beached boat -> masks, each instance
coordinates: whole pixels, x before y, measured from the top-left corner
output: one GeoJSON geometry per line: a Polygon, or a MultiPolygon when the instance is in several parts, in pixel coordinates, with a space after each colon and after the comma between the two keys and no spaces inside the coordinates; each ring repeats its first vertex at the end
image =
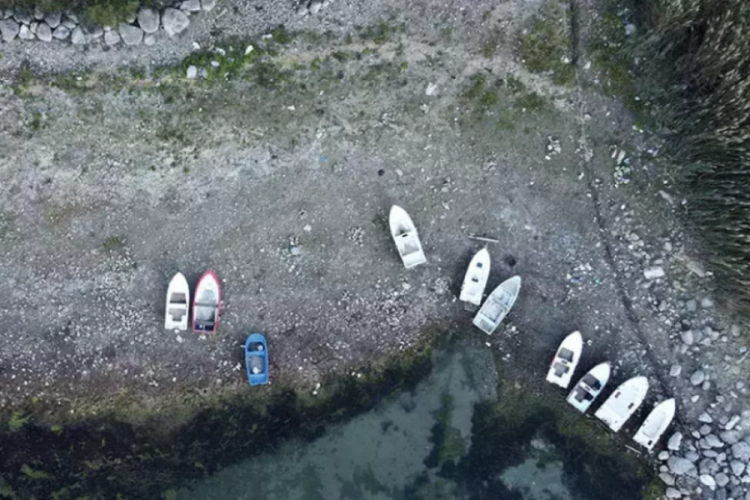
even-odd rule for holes
{"type": "Polygon", "coordinates": [[[604,403],[596,412],[595,416],[601,420],[611,428],[614,432],[618,432],[625,423],[641,405],[648,391],[649,386],[647,378],[643,376],[639,376],[630,379],[619,386],[616,390],[604,403]]]}
{"type": "Polygon", "coordinates": [[[521,280],[520,276],[515,276],[503,282],[491,293],[474,318],[473,324],[488,334],[492,334],[508,313],[513,306],[520,292],[521,280]]]}
{"type": "Polygon", "coordinates": [[[169,284],[167,292],[165,314],[165,329],[183,331],[187,330],[188,326],[188,321],[190,298],[190,292],[188,283],[184,275],[178,272],[174,275],[169,284]]]}
{"type": "Polygon", "coordinates": [[[215,333],[219,323],[219,317],[221,297],[219,280],[213,271],[207,270],[200,278],[195,292],[193,308],[193,330],[197,333],[206,333],[211,334],[215,333]]]}
{"type": "Polygon", "coordinates": [[[470,263],[465,275],[460,294],[460,300],[473,307],[471,310],[475,310],[481,303],[490,272],[490,256],[488,250],[485,248],[475,254],[470,263]]]}
{"type": "Polygon", "coordinates": [[[671,423],[674,417],[676,409],[675,399],[668,399],[655,406],[644,422],[638,430],[633,439],[647,449],[652,450],[655,445],[671,423]]]}
{"type": "Polygon", "coordinates": [[[248,381],[251,386],[267,384],[269,381],[269,365],[266,338],[261,334],[257,333],[253,333],[248,336],[245,343],[245,354],[246,368],[248,381]]]}
{"type": "Polygon", "coordinates": [[[583,347],[583,341],[580,332],[576,331],[566,337],[560,345],[553,359],[547,374],[546,380],[551,383],[567,389],[580,359],[583,347]]]}
{"type": "Polygon", "coordinates": [[[611,368],[609,363],[601,363],[593,368],[585,375],[580,379],[567,398],[567,401],[581,413],[585,413],[598,395],[599,395],[608,381],[611,373],[611,368]]]}
{"type": "Polygon", "coordinates": [[[405,267],[408,269],[427,262],[422,247],[416,228],[407,212],[395,204],[391,209],[389,217],[389,224],[391,233],[405,267]]]}

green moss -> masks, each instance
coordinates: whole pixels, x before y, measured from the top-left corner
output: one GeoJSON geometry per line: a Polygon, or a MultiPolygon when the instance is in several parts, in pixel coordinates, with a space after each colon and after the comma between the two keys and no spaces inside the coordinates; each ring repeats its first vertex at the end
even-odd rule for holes
{"type": "Polygon", "coordinates": [[[26,476],[31,479],[45,479],[51,477],[45,472],[36,470],[30,467],[28,464],[24,463],[21,467],[21,472],[26,476]]]}
{"type": "Polygon", "coordinates": [[[665,486],[663,482],[658,478],[654,478],[648,485],[644,490],[642,496],[642,500],[663,500],[665,493],[665,486]]]}
{"type": "Polygon", "coordinates": [[[384,44],[393,40],[394,36],[398,33],[401,33],[405,31],[405,25],[401,24],[398,25],[385,22],[381,22],[375,25],[365,28],[360,34],[361,38],[366,41],[372,41],[378,44],[384,44]]]}
{"type": "Polygon", "coordinates": [[[13,412],[10,419],[8,423],[8,427],[11,432],[15,432],[21,429],[25,425],[26,425],[30,418],[30,415],[24,415],[19,412],[13,412]]]}
{"type": "Polygon", "coordinates": [[[523,63],[530,72],[550,74],[553,82],[558,85],[572,85],[575,80],[574,68],[571,63],[572,57],[572,46],[567,23],[567,14],[564,7],[556,0],[552,0],[543,7],[530,30],[521,34],[518,51],[523,63]]]}
{"type": "Polygon", "coordinates": [[[518,109],[533,112],[541,111],[545,106],[545,102],[544,98],[535,92],[527,92],[529,93],[524,93],[517,97],[513,105],[518,109]]]}
{"type": "Polygon", "coordinates": [[[118,23],[126,20],[127,18],[135,16],[140,3],[138,0],[96,0],[84,12],[85,19],[89,22],[98,25],[115,27],[118,23]]]}
{"type": "Polygon", "coordinates": [[[103,249],[108,252],[112,252],[121,250],[125,247],[126,241],[125,237],[117,235],[108,238],[103,244],[103,249]]]}

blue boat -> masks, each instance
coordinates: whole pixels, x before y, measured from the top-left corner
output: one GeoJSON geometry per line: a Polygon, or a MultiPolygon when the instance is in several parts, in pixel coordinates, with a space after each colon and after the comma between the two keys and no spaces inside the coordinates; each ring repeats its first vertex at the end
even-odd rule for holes
{"type": "Polygon", "coordinates": [[[269,380],[269,364],[266,339],[261,333],[251,333],[248,337],[245,343],[245,355],[247,376],[250,386],[268,384],[269,380]]]}

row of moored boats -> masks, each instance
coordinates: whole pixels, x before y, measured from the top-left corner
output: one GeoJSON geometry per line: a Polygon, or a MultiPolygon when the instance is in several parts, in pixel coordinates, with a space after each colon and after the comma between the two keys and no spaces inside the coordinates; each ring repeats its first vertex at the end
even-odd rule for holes
{"type": "MultiPolygon", "coordinates": [[[[490,254],[486,247],[474,255],[466,272],[461,289],[460,299],[470,311],[479,308],[472,323],[487,334],[492,334],[513,306],[520,292],[521,277],[515,276],[503,282],[493,290],[482,304],[490,272],[490,254]]],[[[649,388],[648,379],[642,376],[636,376],[621,384],[596,412],[595,416],[606,424],[617,433],[643,403],[649,388]]],[[[389,219],[391,232],[405,267],[410,268],[426,262],[416,228],[408,214],[401,207],[392,206],[389,219]]],[[[580,332],[572,332],[561,344],[549,369],[547,381],[565,389],[569,386],[583,351],[583,340],[580,332]]],[[[567,397],[567,402],[580,412],[585,413],[601,393],[610,379],[611,365],[606,362],[595,366],[581,378],[567,397]]],[[[675,399],[669,399],[656,405],[634,436],[635,441],[649,450],[653,448],[673,420],[675,412],[675,399]]]]}

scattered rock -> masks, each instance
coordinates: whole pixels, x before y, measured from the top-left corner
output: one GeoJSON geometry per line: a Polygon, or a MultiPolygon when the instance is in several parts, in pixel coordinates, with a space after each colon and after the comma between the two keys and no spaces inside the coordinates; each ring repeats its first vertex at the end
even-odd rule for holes
{"type": "Polygon", "coordinates": [[[687,345],[691,345],[695,342],[693,331],[691,330],[688,330],[681,332],[680,337],[681,335],[682,342],[687,345]]]}
{"type": "Polygon", "coordinates": [[[741,417],[738,415],[734,415],[724,426],[725,430],[729,431],[733,429],[740,420],[741,417]]]}
{"type": "Polygon", "coordinates": [[[687,301],[686,306],[688,310],[688,311],[693,312],[697,311],[697,301],[693,299],[687,301]]]}
{"type": "Polygon", "coordinates": [[[142,8],[138,13],[137,18],[138,24],[142,30],[146,33],[152,33],[156,32],[159,28],[160,18],[159,12],[149,8],[142,8]]]}
{"type": "Polygon", "coordinates": [[[657,458],[662,461],[668,460],[668,459],[670,456],[669,452],[667,451],[662,451],[658,454],[657,458]]]}
{"type": "Polygon", "coordinates": [[[62,40],[67,39],[70,34],[70,30],[65,26],[63,25],[59,25],[59,26],[55,28],[52,34],[53,37],[59,40],[62,40]]]}
{"type": "Polygon", "coordinates": [[[144,33],[140,28],[129,24],[120,23],[118,29],[124,43],[129,46],[139,45],[143,39],[144,33]]]}
{"type": "Polygon", "coordinates": [[[674,474],[679,476],[684,475],[691,474],[691,475],[695,473],[695,465],[689,460],[685,458],[675,456],[671,456],[667,463],[670,471],[674,474]]]}
{"type": "Polygon", "coordinates": [[[712,434],[708,434],[705,438],[707,444],[712,448],[720,448],[724,446],[724,444],[716,435],[712,434]]]}
{"type": "Polygon", "coordinates": [[[198,69],[196,66],[192,65],[187,68],[186,73],[186,78],[189,79],[193,79],[197,78],[198,73],[198,69]]]}
{"type": "Polygon", "coordinates": [[[84,28],[84,32],[89,36],[94,39],[99,38],[103,36],[104,32],[103,28],[100,26],[94,25],[87,28],[84,28]]]}
{"type": "Polygon", "coordinates": [[[181,4],[180,9],[184,11],[196,12],[201,10],[201,0],[186,0],[181,4]]]}
{"type": "Polygon", "coordinates": [[[733,455],[735,459],[747,462],[750,460],[750,444],[743,442],[739,442],[731,446],[732,455],[733,455]]]}
{"type": "Polygon", "coordinates": [[[309,8],[309,12],[314,15],[318,13],[320,10],[322,6],[322,2],[318,0],[314,0],[310,3],[309,8]]]}
{"type": "Polygon", "coordinates": [[[667,449],[674,451],[678,451],[680,448],[683,436],[681,432],[675,432],[669,439],[667,445],[667,449]]]}
{"type": "Polygon", "coordinates": [[[677,364],[673,364],[670,368],[669,375],[672,377],[676,377],[680,376],[682,369],[681,365],[677,364]]]}
{"type": "Polygon", "coordinates": [[[36,35],[38,39],[44,42],[50,42],[52,39],[52,32],[50,26],[43,22],[39,24],[37,30],[36,35]]]}
{"type": "Polygon", "coordinates": [[[2,39],[6,42],[10,42],[15,39],[19,32],[20,27],[18,23],[10,19],[6,19],[0,23],[0,34],[2,35],[2,39]]]}
{"type": "Polygon", "coordinates": [[[636,32],[636,27],[635,25],[631,23],[627,23],[624,28],[625,30],[625,34],[628,38],[629,37],[633,36],[636,32]]]}
{"type": "Polygon", "coordinates": [[[737,430],[730,431],[720,432],[720,437],[723,441],[729,445],[733,445],[739,442],[742,436],[737,430]]]}
{"type": "Polygon", "coordinates": [[[61,24],[70,30],[73,30],[77,25],[77,23],[71,19],[67,18],[63,20],[61,24]]]}
{"type": "Polygon", "coordinates": [[[105,44],[109,46],[114,46],[120,42],[121,38],[117,31],[113,30],[105,31],[104,38],[105,44]]]}
{"type": "Polygon", "coordinates": [[[730,463],[730,467],[732,472],[735,476],[740,477],[743,473],[745,471],[746,465],[744,462],[737,460],[732,460],[730,463]]]}
{"type": "Polygon", "coordinates": [[[51,28],[55,28],[59,26],[61,22],[61,13],[57,12],[58,13],[49,13],[43,17],[44,22],[51,28]]]}
{"type": "Polygon", "coordinates": [[[698,421],[705,423],[711,423],[713,422],[713,418],[706,412],[702,412],[698,417],[698,421]]]}
{"type": "Polygon", "coordinates": [[[680,491],[672,487],[668,487],[666,490],[665,494],[668,499],[679,499],[683,496],[682,495],[680,491]]]}
{"type": "Polygon", "coordinates": [[[187,15],[183,12],[179,10],[171,8],[164,9],[162,16],[162,22],[165,30],[170,37],[183,31],[190,25],[190,21],[187,15]]]}
{"type": "Polygon", "coordinates": [[[214,8],[216,4],[216,0],[201,0],[201,9],[207,12],[210,11],[214,8]]]}
{"type": "Polygon", "coordinates": [[[651,280],[660,278],[666,276],[663,268],[659,266],[654,266],[656,267],[651,267],[644,270],[644,276],[647,280],[651,280]]]}
{"type": "MultiPolygon", "coordinates": [[[[38,28],[39,24],[38,22],[32,22],[29,26],[29,30],[33,33],[35,34],[38,28]]],[[[20,36],[20,31],[19,33],[19,38],[20,36]]]]}
{"type": "Polygon", "coordinates": [[[156,42],[156,38],[153,34],[149,34],[144,37],[144,44],[147,46],[153,46],[156,42]]]}
{"type": "Polygon", "coordinates": [[[693,386],[697,386],[702,384],[705,379],[705,373],[701,370],[697,370],[691,375],[690,380],[690,381],[693,386]]]}
{"type": "Polygon", "coordinates": [[[698,467],[699,471],[701,475],[710,475],[714,474],[719,471],[719,466],[716,461],[712,458],[706,458],[701,460],[698,467]]]}
{"type": "Polygon", "coordinates": [[[34,19],[39,20],[43,20],[45,15],[43,11],[37,5],[34,10],[34,16],[33,14],[34,19]]]}
{"type": "Polygon", "coordinates": [[[71,34],[71,42],[75,45],[80,45],[85,44],[86,40],[85,36],[81,27],[77,26],[78,27],[74,28],[71,34]]]}
{"type": "Polygon", "coordinates": [[[711,489],[712,490],[714,490],[716,486],[716,482],[714,478],[712,476],[704,474],[699,477],[700,482],[711,489]]]}
{"type": "Polygon", "coordinates": [[[673,486],[675,483],[675,478],[670,474],[666,472],[663,472],[659,474],[659,478],[668,486],[673,486]]]}
{"type": "Polygon", "coordinates": [[[713,300],[707,297],[701,300],[701,306],[704,308],[709,308],[713,307],[714,303],[713,300]]]}
{"type": "Polygon", "coordinates": [[[726,486],[729,482],[729,477],[725,474],[722,472],[718,473],[714,477],[715,482],[718,487],[722,487],[726,486]]]}

